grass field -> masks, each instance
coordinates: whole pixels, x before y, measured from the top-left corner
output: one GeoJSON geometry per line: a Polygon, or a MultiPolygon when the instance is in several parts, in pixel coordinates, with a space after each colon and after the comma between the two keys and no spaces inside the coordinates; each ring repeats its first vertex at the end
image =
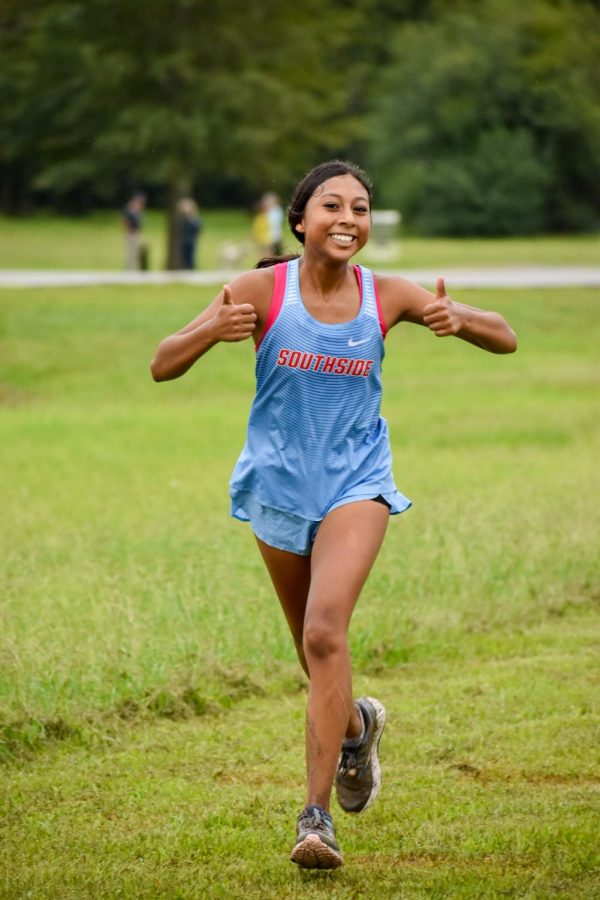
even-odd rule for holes
{"type": "Polygon", "coordinates": [[[249,343],[218,347],[181,381],[154,385],[147,367],[158,339],[194,315],[211,293],[179,285],[172,288],[109,288],[0,292],[0,415],[2,572],[0,626],[3,817],[0,852],[5,897],[493,897],[595,897],[600,889],[597,848],[598,754],[598,380],[598,296],[589,291],[486,291],[464,298],[505,313],[520,335],[516,356],[496,357],[408,325],[387,338],[384,412],[391,426],[397,483],[415,507],[391,523],[386,544],[355,614],[351,637],[359,692],[380,693],[391,714],[383,746],[385,787],[381,802],[362,819],[335,819],[349,866],[332,878],[298,874],[286,862],[295,816],[302,803],[304,690],[282,620],[247,527],[228,519],[227,480],[241,444],[252,391],[253,353],[249,343]]]}
{"type": "MultiPolygon", "coordinates": [[[[119,270],[123,262],[122,229],[118,212],[103,211],[81,218],[72,218],[41,214],[23,219],[0,217],[0,269],[46,269],[119,270]]],[[[598,235],[541,236],[532,238],[466,239],[409,237],[401,227],[393,256],[383,261],[368,255],[375,245],[366,248],[361,259],[365,264],[376,263],[378,268],[389,266],[405,268],[518,265],[597,265],[600,257],[600,239],[598,235]]],[[[242,211],[203,211],[205,227],[199,246],[199,266],[203,269],[227,268],[222,259],[223,244],[248,244],[245,258],[240,261],[240,268],[250,267],[256,262],[257,252],[251,243],[251,216],[242,211]]],[[[153,270],[163,269],[165,256],[165,215],[152,209],[145,216],[145,237],[150,249],[150,265],[153,270]]],[[[287,250],[297,250],[299,245],[289,236],[287,250]]]]}

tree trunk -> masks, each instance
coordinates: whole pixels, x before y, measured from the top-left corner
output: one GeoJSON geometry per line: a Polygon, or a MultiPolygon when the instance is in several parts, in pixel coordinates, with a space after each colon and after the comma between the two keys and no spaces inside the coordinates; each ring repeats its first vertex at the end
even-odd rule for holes
{"type": "Polygon", "coordinates": [[[186,196],[190,196],[191,191],[189,180],[178,176],[170,182],[168,193],[167,224],[167,237],[166,270],[172,271],[182,269],[181,238],[177,208],[178,201],[186,196]]]}
{"type": "Polygon", "coordinates": [[[31,180],[27,165],[20,162],[12,162],[5,164],[0,164],[0,211],[9,216],[18,216],[30,214],[33,209],[31,186],[31,180]]]}

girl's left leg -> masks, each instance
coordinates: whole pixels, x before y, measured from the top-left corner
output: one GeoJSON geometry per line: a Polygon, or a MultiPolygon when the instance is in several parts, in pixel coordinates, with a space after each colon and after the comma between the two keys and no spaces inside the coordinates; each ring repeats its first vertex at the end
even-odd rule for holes
{"type": "MultiPolygon", "coordinates": [[[[269,546],[256,536],[257,543],[284,613],[293,638],[298,658],[305,673],[310,679],[310,675],[303,647],[306,610],[311,583],[311,558],[269,546]]],[[[362,726],[361,715],[353,704],[344,736],[351,738],[361,733],[362,726]]]]}
{"type": "Polygon", "coordinates": [[[358,715],[352,699],[352,679],[348,637],[350,619],[358,597],[382,544],[389,518],[388,509],[380,503],[368,499],[340,507],[328,514],[319,527],[311,558],[311,578],[303,628],[303,646],[310,677],[306,733],[307,755],[308,805],[317,805],[327,812],[341,745],[350,721],[358,715]]]}

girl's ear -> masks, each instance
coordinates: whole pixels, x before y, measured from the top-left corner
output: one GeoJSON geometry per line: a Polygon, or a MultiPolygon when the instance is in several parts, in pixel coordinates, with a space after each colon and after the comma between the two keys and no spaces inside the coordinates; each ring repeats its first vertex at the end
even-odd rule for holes
{"type": "Polygon", "coordinates": [[[299,232],[303,233],[305,229],[304,230],[304,226],[302,223],[298,223],[295,227],[295,230],[299,232]]]}

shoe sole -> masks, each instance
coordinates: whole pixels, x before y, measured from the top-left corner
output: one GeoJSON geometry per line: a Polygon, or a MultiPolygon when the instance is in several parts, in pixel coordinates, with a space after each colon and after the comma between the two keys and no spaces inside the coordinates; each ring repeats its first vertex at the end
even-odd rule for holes
{"type": "Polygon", "coordinates": [[[369,797],[366,803],[359,812],[364,812],[371,805],[378,795],[381,785],[381,768],[378,756],[379,745],[386,722],[386,712],[384,706],[377,700],[370,697],[364,698],[371,703],[375,710],[376,716],[376,725],[369,759],[371,764],[373,781],[373,786],[369,797]]]}
{"type": "Polygon", "coordinates": [[[312,869],[333,869],[338,868],[343,865],[343,858],[340,852],[335,850],[326,844],[315,834],[309,834],[306,838],[294,847],[290,856],[290,860],[303,868],[312,869]]]}

